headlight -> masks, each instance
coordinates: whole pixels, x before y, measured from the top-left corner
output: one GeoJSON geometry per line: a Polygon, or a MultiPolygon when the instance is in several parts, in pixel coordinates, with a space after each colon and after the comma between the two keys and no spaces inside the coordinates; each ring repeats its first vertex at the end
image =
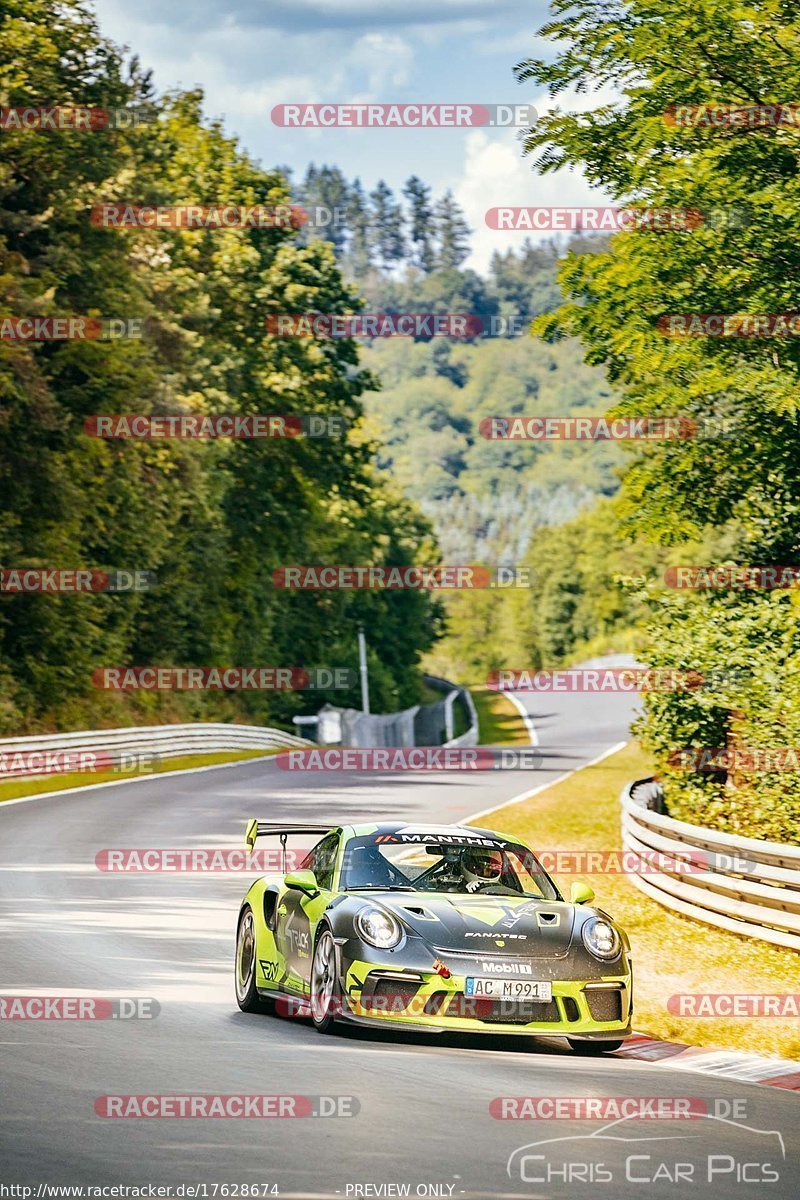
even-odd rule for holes
{"type": "Polygon", "coordinates": [[[621,949],[621,939],[616,929],[608,921],[596,917],[585,922],[582,928],[582,937],[584,944],[591,954],[602,960],[610,960],[617,957],[621,949]]]}
{"type": "Polygon", "coordinates": [[[391,948],[399,943],[402,935],[400,927],[393,917],[388,913],[376,907],[369,907],[358,912],[355,919],[356,930],[366,943],[378,948],[391,948]]]}

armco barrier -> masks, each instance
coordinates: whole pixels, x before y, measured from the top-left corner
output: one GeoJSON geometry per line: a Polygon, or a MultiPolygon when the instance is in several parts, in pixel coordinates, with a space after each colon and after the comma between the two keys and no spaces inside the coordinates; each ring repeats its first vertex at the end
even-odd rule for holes
{"type": "Polygon", "coordinates": [[[33,755],[51,752],[69,752],[70,756],[98,754],[111,757],[111,765],[124,764],[128,755],[145,754],[162,757],[233,750],[261,749],[266,750],[307,746],[310,742],[275,728],[221,723],[196,723],[184,725],[163,725],[148,727],[135,727],[0,739],[0,779],[53,773],[51,769],[37,770],[33,755]],[[14,769],[14,758],[19,756],[18,769],[14,769]]]}
{"type": "MultiPolygon", "coordinates": [[[[368,714],[356,709],[345,709],[326,704],[316,716],[317,739],[323,744],[339,744],[355,747],[472,746],[478,745],[478,719],[473,700],[467,689],[437,677],[424,675],[426,685],[446,693],[443,699],[430,704],[416,706],[391,714],[368,714]],[[454,705],[458,701],[462,702],[469,725],[460,736],[454,737],[454,705]]],[[[294,719],[309,729],[314,727],[313,719],[294,719]]]]}
{"type": "MultiPolygon", "coordinates": [[[[469,690],[439,677],[424,675],[424,681],[429,687],[446,692],[445,699],[437,704],[424,706],[422,710],[430,708],[437,709],[442,705],[442,714],[444,737],[441,743],[447,746],[478,746],[478,715],[471,694],[469,690]],[[463,705],[469,723],[467,729],[458,736],[454,736],[454,706],[457,701],[463,705]]],[[[420,742],[417,744],[437,744],[420,742]]]]}
{"type": "Polygon", "coordinates": [[[642,863],[642,869],[627,872],[632,882],[648,896],[675,912],[735,933],[800,951],[800,847],[748,838],[690,825],[647,806],[658,802],[658,785],[646,779],[627,784],[621,793],[623,847],[642,863]],[[690,869],[682,871],[680,862],[690,863],[690,869]]]}

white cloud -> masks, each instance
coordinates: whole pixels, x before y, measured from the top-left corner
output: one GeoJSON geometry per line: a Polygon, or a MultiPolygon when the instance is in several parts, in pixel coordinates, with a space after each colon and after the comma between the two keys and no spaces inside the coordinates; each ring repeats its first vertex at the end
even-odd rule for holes
{"type": "Polygon", "coordinates": [[[472,231],[472,254],[467,265],[480,272],[487,270],[493,252],[519,248],[527,235],[536,241],[553,235],[546,233],[536,234],[493,230],[486,225],[485,215],[488,209],[500,206],[523,207],[568,207],[589,206],[608,203],[607,198],[596,189],[592,189],[581,172],[564,170],[540,177],[532,170],[530,158],[522,158],[520,144],[508,140],[508,135],[492,135],[477,129],[467,137],[463,175],[453,189],[455,197],[464,210],[472,231]]]}
{"type": "MultiPolygon", "coordinates": [[[[210,55],[206,49],[195,51],[186,62],[194,76],[207,81],[207,111],[212,114],[224,113],[236,129],[249,130],[249,121],[267,123],[273,106],[290,102],[315,103],[337,94],[345,101],[364,102],[377,100],[386,85],[400,87],[408,81],[414,62],[414,52],[409,44],[396,35],[368,34],[358,39],[347,51],[342,51],[329,66],[328,73],[280,74],[278,70],[271,71],[262,79],[246,80],[219,73],[219,59],[210,55]]],[[[250,40],[243,31],[236,31],[240,38],[250,40]]],[[[306,46],[306,61],[313,49],[306,46]]]]}
{"type": "MultiPolygon", "coordinates": [[[[477,129],[466,138],[463,174],[453,188],[455,198],[462,207],[472,230],[472,254],[467,265],[480,272],[486,271],[494,250],[502,252],[519,247],[527,236],[535,241],[550,238],[552,233],[515,232],[494,230],[486,226],[486,211],[494,207],[587,207],[611,204],[607,194],[589,184],[582,170],[565,169],[541,176],[532,169],[533,156],[523,157],[521,140],[515,140],[508,132],[492,134],[477,129]]],[[[604,87],[587,94],[565,93],[555,102],[545,94],[532,102],[540,115],[557,106],[566,113],[589,110],[621,100],[620,94],[611,88],[604,87]]]]}
{"type": "Polygon", "coordinates": [[[348,53],[343,65],[347,70],[359,71],[366,75],[366,87],[369,94],[362,99],[376,99],[386,87],[402,87],[409,81],[414,63],[414,53],[410,44],[397,34],[369,33],[361,37],[348,53]]]}

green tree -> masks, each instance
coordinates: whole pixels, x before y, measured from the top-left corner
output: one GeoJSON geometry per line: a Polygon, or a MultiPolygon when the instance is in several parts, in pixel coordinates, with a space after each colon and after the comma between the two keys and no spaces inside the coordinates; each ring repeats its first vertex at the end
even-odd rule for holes
{"type": "Polygon", "coordinates": [[[364,194],[360,179],[356,178],[350,188],[348,200],[348,230],[349,236],[346,262],[350,273],[355,280],[362,280],[367,276],[371,266],[373,251],[373,240],[368,203],[364,194]]]}
{"type": "Polygon", "coordinates": [[[435,218],[437,237],[436,262],[438,267],[447,269],[458,268],[470,253],[469,239],[470,231],[462,210],[453,197],[452,192],[448,189],[435,205],[435,218]]]}
{"type": "MultiPolygon", "coordinates": [[[[0,250],[3,311],[17,315],[95,314],[146,318],[146,337],[130,341],[0,342],[3,438],[0,447],[0,561],[6,566],[149,568],[159,577],[155,590],[128,595],[5,596],[0,617],[0,675],[6,694],[0,718],[7,730],[199,716],[287,721],[298,711],[315,710],[326,697],[301,693],[107,694],[92,689],[94,668],[127,664],[355,666],[355,627],[361,619],[372,628],[376,708],[411,702],[420,695],[419,659],[440,633],[439,608],[426,594],[289,593],[273,586],[273,570],[288,563],[415,561],[433,554],[428,523],[390,491],[373,466],[375,449],[363,432],[361,394],[371,380],[360,369],[353,341],[278,338],[266,332],[265,316],[288,311],[356,312],[358,295],[343,283],[331,245],[317,239],[303,246],[292,229],[195,230],[95,228],[88,216],[98,202],[286,204],[286,179],[249,160],[218,122],[205,122],[199,91],[155,98],[148,76],[99,35],[94,19],[81,4],[23,0],[5,6],[3,104],[149,105],[155,120],[129,131],[47,133],[6,131],[0,144],[0,250]],[[292,413],[339,419],[344,436],[240,441],[102,441],[85,436],[83,422],[94,413],[292,413]]],[[[340,183],[331,170],[311,181],[326,190],[340,183]]]]}
{"type": "MultiPolygon", "coordinates": [[[[800,427],[797,420],[800,344],[796,339],[665,337],[658,318],[683,313],[780,313],[797,311],[800,249],[792,233],[800,208],[797,128],[748,120],[737,126],[674,123],[674,105],[775,105],[796,94],[800,78],[800,25],[795,7],[781,0],[728,6],[718,0],[701,0],[689,11],[674,0],[637,0],[618,8],[596,0],[555,0],[555,19],[542,32],[560,43],[553,61],[528,60],[517,67],[517,78],[546,86],[555,100],[568,89],[613,88],[620,97],[581,114],[552,108],[526,137],[541,172],[581,165],[591,183],[601,186],[619,203],[700,213],[697,228],[662,230],[647,227],[613,237],[609,253],[570,256],[559,277],[573,303],[536,324],[543,335],[578,334],[591,363],[602,364],[624,397],[617,412],[624,415],[687,415],[704,428],[726,422],[728,434],[649,444],[632,458],[624,480],[620,511],[626,533],[667,545],[696,543],[710,530],[736,528],[738,561],[763,564],[799,561],[800,427]]],[[[789,646],[793,637],[793,606],[776,597],[741,594],[697,597],[687,602],[681,648],[683,661],[708,661],[706,629],[716,624],[730,633],[713,644],[722,664],[753,655],[752,628],[789,646]]],[[[793,726],[799,697],[788,672],[766,693],[758,677],[704,698],[722,714],[734,710],[755,745],[767,745],[793,726]]],[[[785,807],[786,781],[729,778],[700,780],[705,793],[755,813],[773,804],[785,807]]],[[[649,696],[644,735],[666,768],[668,731],[679,727],[685,696],[649,696]]],[[[664,596],[650,627],[647,661],[662,662],[675,612],[671,596],[664,596]]],[[[672,782],[681,797],[689,785],[672,782]]]]}
{"type": "Polygon", "coordinates": [[[404,219],[401,206],[397,202],[392,191],[384,181],[380,180],[371,194],[372,220],[373,237],[378,265],[385,270],[395,266],[404,259],[406,251],[404,231],[404,219]]]}
{"type": "Polygon", "coordinates": [[[305,239],[320,238],[333,244],[338,256],[342,253],[348,238],[348,225],[351,218],[349,207],[351,200],[351,190],[339,167],[324,165],[318,168],[313,163],[308,166],[299,194],[300,203],[310,209],[312,216],[319,209],[321,219],[325,220],[328,211],[330,223],[322,226],[319,232],[316,228],[304,229],[305,239]]]}
{"type": "Polygon", "coordinates": [[[409,206],[408,227],[408,236],[412,251],[411,263],[428,275],[435,267],[435,254],[434,247],[435,231],[431,201],[431,189],[417,175],[411,175],[402,190],[409,206]]]}

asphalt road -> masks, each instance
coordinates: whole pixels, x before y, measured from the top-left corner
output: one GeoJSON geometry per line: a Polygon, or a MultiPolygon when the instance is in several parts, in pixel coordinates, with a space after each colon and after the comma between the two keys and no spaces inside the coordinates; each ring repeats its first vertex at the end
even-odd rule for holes
{"type": "Polygon", "coordinates": [[[533,713],[543,759],[538,771],[424,775],[288,774],[271,761],[0,806],[0,992],[3,996],[52,994],[155,998],[161,1007],[155,1020],[0,1021],[0,1186],[79,1185],[206,1185],[212,1200],[214,1184],[259,1186],[258,1196],[357,1196],[606,1197],[615,1200],[703,1193],[706,1200],[764,1195],[783,1200],[798,1194],[797,1096],[786,1092],[618,1059],[582,1060],[560,1042],[457,1038],[430,1039],[357,1031],[322,1037],[304,1020],[242,1015],[233,998],[232,959],[237,905],[251,878],[240,874],[109,874],[96,869],[95,855],[107,848],[241,847],[246,817],[334,821],[397,817],[452,822],[502,802],[588,762],[626,737],[632,706],[625,695],[552,695],[521,698],[533,713]],[[115,1119],[96,1116],[94,1102],[104,1094],[266,1094],[355,1097],[358,1115],[268,1119],[115,1119]],[[493,1098],[526,1095],[554,1097],[698,1097],[721,1119],[625,1121],[598,1138],[598,1122],[496,1120],[488,1110],[493,1098]]]}

